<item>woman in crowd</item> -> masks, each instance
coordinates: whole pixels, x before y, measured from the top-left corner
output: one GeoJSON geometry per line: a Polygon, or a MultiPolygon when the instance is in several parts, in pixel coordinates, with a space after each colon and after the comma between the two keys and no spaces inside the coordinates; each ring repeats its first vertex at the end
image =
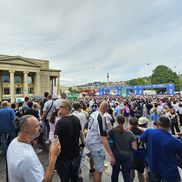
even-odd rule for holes
{"type": "Polygon", "coordinates": [[[171,108],[170,112],[169,117],[171,120],[172,125],[171,128],[172,135],[175,135],[177,131],[178,132],[180,132],[179,125],[179,117],[174,108],[171,108]],[[174,131],[176,130],[176,132],[174,131]]]}
{"type": "Polygon", "coordinates": [[[131,131],[125,130],[123,126],[125,122],[125,117],[121,115],[118,115],[116,119],[118,123],[118,126],[112,129],[108,132],[109,137],[113,140],[113,146],[112,148],[115,159],[116,160],[114,165],[113,166],[111,180],[113,182],[118,182],[118,176],[120,171],[122,171],[123,179],[124,177],[124,182],[130,182],[131,180],[130,175],[132,164],[132,150],[136,150],[137,148],[137,146],[134,134],[131,131]]]}

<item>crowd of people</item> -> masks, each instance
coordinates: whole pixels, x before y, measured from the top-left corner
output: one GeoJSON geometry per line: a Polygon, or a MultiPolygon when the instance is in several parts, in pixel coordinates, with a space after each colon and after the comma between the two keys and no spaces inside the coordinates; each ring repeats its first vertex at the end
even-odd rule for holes
{"type": "Polygon", "coordinates": [[[119,180],[119,173],[121,172],[125,182],[133,182],[137,172],[137,177],[140,182],[161,182],[176,182],[181,181],[178,166],[182,166],[182,141],[179,139],[182,134],[180,130],[182,123],[182,98],[179,96],[131,96],[126,98],[118,97],[89,97],[81,98],[76,101],[69,102],[65,93],[62,93],[59,99],[54,100],[48,92],[45,92],[43,100],[32,100],[26,96],[24,103],[10,103],[7,101],[2,101],[0,111],[0,136],[1,156],[7,156],[7,161],[8,177],[9,181],[17,182],[26,181],[30,182],[41,181],[51,181],[55,169],[60,178],[61,182],[77,182],[83,180],[80,176],[80,166],[82,159],[81,151],[88,150],[87,156],[89,156],[90,166],[89,174],[93,176],[93,182],[100,182],[105,168],[105,153],[107,151],[112,168],[111,181],[116,182],[119,180]],[[49,163],[45,172],[35,152],[33,146],[38,142],[49,147],[49,163]]]}

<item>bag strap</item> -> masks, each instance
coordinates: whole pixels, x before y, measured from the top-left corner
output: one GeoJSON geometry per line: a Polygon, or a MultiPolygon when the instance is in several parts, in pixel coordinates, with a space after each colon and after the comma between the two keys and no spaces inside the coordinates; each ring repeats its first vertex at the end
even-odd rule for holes
{"type": "Polygon", "coordinates": [[[53,105],[54,100],[53,102],[52,100],[52,103],[50,107],[45,116],[45,120],[47,116],[51,109],[53,105]]]}

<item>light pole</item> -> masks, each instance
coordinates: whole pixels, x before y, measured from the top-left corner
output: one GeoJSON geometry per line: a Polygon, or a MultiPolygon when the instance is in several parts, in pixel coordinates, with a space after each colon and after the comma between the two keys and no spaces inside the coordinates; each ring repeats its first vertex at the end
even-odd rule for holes
{"type": "Polygon", "coordinates": [[[109,73],[107,73],[107,85],[109,88],[109,73]]]}

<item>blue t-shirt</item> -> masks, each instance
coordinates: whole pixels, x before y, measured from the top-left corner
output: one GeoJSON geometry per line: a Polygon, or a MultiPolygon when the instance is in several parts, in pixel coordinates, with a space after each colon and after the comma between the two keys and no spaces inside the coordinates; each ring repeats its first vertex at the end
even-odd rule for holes
{"type": "Polygon", "coordinates": [[[154,113],[153,114],[152,113],[150,117],[153,123],[157,122],[157,121],[159,117],[159,115],[154,113]]]}
{"type": "Polygon", "coordinates": [[[114,110],[114,111],[115,116],[119,116],[117,115],[121,114],[121,106],[119,104],[114,110]]]}
{"type": "Polygon", "coordinates": [[[0,134],[1,132],[3,133],[7,132],[8,133],[12,131],[14,131],[15,127],[14,129],[15,114],[13,109],[8,107],[7,107],[0,109],[0,134]]]}
{"type": "Polygon", "coordinates": [[[140,139],[142,142],[146,142],[147,150],[147,162],[150,169],[150,170],[159,174],[164,178],[169,181],[175,182],[180,181],[180,177],[179,172],[177,166],[177,161],[176,154],[182,154],[182,143],[171,135],[171,134],[161,129],[148,129],[141,135],[140,139]]]}

